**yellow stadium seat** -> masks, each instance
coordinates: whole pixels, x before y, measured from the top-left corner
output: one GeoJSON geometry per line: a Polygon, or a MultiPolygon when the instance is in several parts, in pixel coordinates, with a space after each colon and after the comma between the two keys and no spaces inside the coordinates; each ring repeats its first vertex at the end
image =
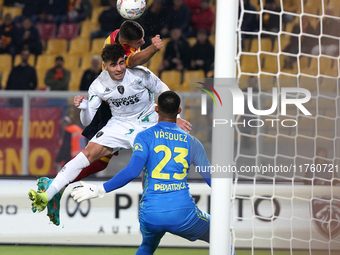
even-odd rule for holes
{"type": "Polygon", "coordinates": [[[70,70],[77,69],[81,68],[80,67],[80,56],[78,54],[72,55],[74,54],[63,54],[64,62],[64,67],[70,70]]]}
{"type": "Polygon", "coordinates": [[[161,38],[163,43],[163,46],[159,52],[163,57],[166,47],[166,46],[170,40],[170,38],[161,38]]]}
{"type": "Polygon", "coordinates": [[[309,66],[305,68],[302,68],[301,71],[302,74],[306,74],[310,75],[315,76],[318,74],[318,59],[316,58],[309,58],[311,59],[310,62],[309,66]]]}
{"type": "Polygon", "coordinates": [[[275,74],[276,73],[278,72],[278,60],[277,56],[269,55],[265,54],[261,54],[260,57],[264,61],[263,66],[263,68],[261,68],[261,71],[275,74]]]}
{"type": "Polygon", "coordinates": [[[39,70],[46,70],[54,67],[55,63],[55,61],[56,55],[52,54],[53,55],[47,55],[43,54],[45,55],[40,55],[37,57],[36,68],[37,72],[39,70]]]}
{"type": "Polygon", "coordinates": [[[93,56],[95,56],[95,54],[89,53],[85,54],[82,57],[82,59],[80,69],[84,71],[90,68],[91,66],[91,61],[93,56]]]}
{"type": "Polygon", "coordinates": [[[322,1],[324,0],[309,0],[305,2],[304,7],[304,13],[313,14],[321,14],[322,10],[322,1]]]}
{"type": "Polygon", "coordinates": [[[82,57],[81,66],[80,65],[81,70],[85,71],[86,70],[90,68],[91,66],[91,59],[93,55],[90,53],[86,54],[85,53],[82,57]]]}
{"type": "Polygon", "coordinates": [[[104,40],[106,39],[102,38],[99,38],[92,40],[91,53],[91,54],[96,55],[100,55],[104,45],[104,40]]]}
{"type": "Polygon", "coordinates": [[[43,90],[47,88],[47,86],[45,84],[45,78],[47,70],[37,70],[37,76],[38,84],[37,89],[43,90]]]}
{"type": "Polygon", "coordinates": [[[334,61],[330,58],[326,57],[321,57],[319,58],[320,74],[326,75],[326,73],[330,70],[331,70],[332,65],[332,61],[334,61]]]}
{"type": "Polygon", "coordinates": [[[90,48],[90,42],[88,39],[80,38],[76,38],[70,41],[70,47],[68,53],[71,54],[83,54],[87,52],[89,52],[90,48]]]}
{"type": "Polygon", "coordinates": [[[262,90],[260,91],[269,91],[267,92],[272,93],[272,89],[274,85],[275,80],[275,76],[261,74],[260,77],[260,79],[258,81],[258,88],[262,90]]]}
{"type": "Polygon", "coordinates": [[[195,37],[189,37],[191,38],[187,38],[189,39],[187,40],[190,46],[191,47],[192,47],[196,44],[197,40],[195,37]]]}
{"type": "Polygon", "coordinates": [[[66,39],[56,38],[54,39],[52,39],[48,40],[47,45],[46,52],[44,53],[49,54],[56,54],[63,53],[67,51],[67,41],[66,39]]]}
{"type": "MultiPolygon", "coordinates": [[[[35,55],[31,54],[30,55],[28,61],[29,65],[33,66],[34,68],[35,64],[35,55]]],[[[15,56],[14,61],[14,66],[16,66],[20,64],[21,63],[21,59],[20,54],[19,54],[15,56]]]]}
{"type": "Polygon", "coordinates": [[[280,74],[278,79],[277,84],[279,87],[279,88],[286,87],[292,87],[296,88],[297,86],[298,78],[295,76],[291,76],[283,74],[280,74]]]}
{"type": "Polygon", "coordinates": [[[252,40],[251,45],[250,52],[255,52],[262,51],[271,52],[272,50],[272,43],[270,38],[261,38],[260,41],[260,50],[259,47],[259,40],[256,38],[252,40]]]}
{"type": "Polygon", "coordinates": [[[10,70],[4,70],[6,71],[2,71],[1,74],[1,86],[4,90],[6,88],[7,82],[10,72],[10,70]]]}
{"type": "Polygon", "coordinates": [[[69,90],[72,91],[79,91],[79,89],[83,73],[83,70],[77,69],[79,70],[71,70],[71,77],[69,85],[69,90]]]}
{"type": "Polygon", "coordinates": [[[246,73],[253,73],[257,74],[259,71],[259,66],[258,59],[256,55],[241,55],[241,72],[246,73]]]}
{"type": "Polygon", "coordinates": [[[99,27],[98,24],[93,24],[90,20],[86,20],[81,24],[81,28],[80,35],[79,35],[81,38],[90,39],[91,32],[95,31],[100,29],[100,25],[99,27]]]}
{"type": "Polygon", "coordinates": [[[215,35],[210,35],[209,38],[210,43],[214,46],[215,46],[215,35]]]}
{"type": "Polygon", "coordinates": [[[190,81],[191,79],[204,78],[205,76],[205,74],[203,70],[191,70],[193,71],[186,70],[185,72],[184,70],[183,83],[176,89],[179,90],[190,91],[190,81]]]}
{"type": "Polygon", "coordinates": [[[169,90],[173,90],[176,88],[181,84],[182,74],[181,72],[174,70],[166,70],[168,71],[163,71],[161,74],[161,80],[171,89],[169,90]]]}
{"type": "Polygon", "coordinates": [[[2,18],[4,18],[4,17],[7,13],[11,14],[12,18],[15,18],[17,16],[21,16],[22,14],[22,8],[18,7],[10,7],[4,6],[2,9],[2,18]]]}
{"type": "Polygon", "coordinates": [[[106,7],[104,6],[96,6],[98,7],[94,7],[92,11],[91,18],[91,23],[96,24],[100,23],[99,22],[98,20],[100,15],[102,12],[106,7]]]}
{"type": "Polygon", "coordinates": [[[159,52],[155,54],[150,60],[148,64],[148,68],[154,73],[157,75],[158,74],[158,70],[159,66],[162,62],[163,58],[163,54],[160,53],[162,52],[159,52]]]}
{"type": "Polygon", "coordinates": [[[101,0],[91,0],[91,2],[94,8],[95,7],[101,6],[101,0]]]}
{"type": "Polygon", "coordinates": [[[12,56],[9,54],[0,54],[0,72],[10,70],[12,69],[12,56]]]}

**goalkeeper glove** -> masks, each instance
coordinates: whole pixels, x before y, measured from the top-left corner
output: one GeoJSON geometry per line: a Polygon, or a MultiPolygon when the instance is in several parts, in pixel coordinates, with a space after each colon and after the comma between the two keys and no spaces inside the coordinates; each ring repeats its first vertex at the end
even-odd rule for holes
{"type": "Polygon", "coordinates": [[[98,185],[94,185],[88,184],[82,181],[80,181],[80,185],[72,189],[71,195],[75,201],[76,200],[79,203],[85,200],[91,199],[99,197],[102,198],[105,194],[106,192],[102,184],[97,186],[98,185]]]}

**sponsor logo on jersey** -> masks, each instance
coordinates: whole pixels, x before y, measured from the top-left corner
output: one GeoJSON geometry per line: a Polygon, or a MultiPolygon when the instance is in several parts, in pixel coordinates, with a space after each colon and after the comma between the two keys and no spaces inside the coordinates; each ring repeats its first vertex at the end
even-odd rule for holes
{"type": "Polygon", "coordinates": [[[96,139],[97,138],[101,137],[104,133],[103,131],[99,131],[96,135],[96,139]]]}
{"type": "Polygon", "coordinates": [[[134,143],[133,151],[143,151],[143,148],[141,144],[137,143],[135,145],[134,143]]]}
{"type": "Polygon", "coordinates": [[[121,94],[123,94],[125,89],[124,90],[124,86],[120,85],[117,87],[118,92],[121,94]]]}
{"type": "Polygon", "coordinates": [[[106,87],[104,91],[104,93],[107,93],[111,91],[111,89],[107,87],[106,87]]]}
{"type": "Polygon", "coordinates": [[[318,231],[320,233],[329,240],[335,238],[340,232],[340,204],[339,197],[323,196],[317,196],[312,199],[311,208],[312,220],[318,231]]]}
{"type": "Polygon", "coordinates": [[[111,98],[107,100],[108,102],[109,103],[116,107],[118,107],[132,105],[140,101],[138,94],[133,95],[128,97],[118,98],[117,99],[111,98]]]}
{"type": "Polygon", "coordinates": [[[154,190],[157,191],[165,191],[165,192],[169,191],[182,190],[187,188],[185,182],[181,182],[181,183],[162,184],[155,184],[154,186],[154,190]]]}

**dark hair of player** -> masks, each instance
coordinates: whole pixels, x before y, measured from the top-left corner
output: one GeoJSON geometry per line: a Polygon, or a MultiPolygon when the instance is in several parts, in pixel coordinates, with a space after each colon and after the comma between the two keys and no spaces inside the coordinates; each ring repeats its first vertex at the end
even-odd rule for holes
{"type": "Polygon", "coordinates": [[[124,49],[122,45],[118,43],[116,43],[114,44],[106,45],[103,49],[101,55],[103,62],[106,63],[109,61],[111,61],[114,63],[116,63],[120,57],[124,58],[125,54],[124,53],[124,49]]]}
{"type": "Polygon", "coordinates": [[[158,104],[159,114],[165,117],[172,118],[176,118],[177,116],[181,101],[180,97],[174,92],[172,91],[165,91],[167,92],[163,92],[158,98],[158,104]]]}
{"type": "Polygon", "coordinates": [[[139,40],[143,38],[144,36],[144,30],[140,24],[134,21],[130,20],[125,20],[120,27],[119,34],[119,35],[123,40],[130,41],[139,40]]]}

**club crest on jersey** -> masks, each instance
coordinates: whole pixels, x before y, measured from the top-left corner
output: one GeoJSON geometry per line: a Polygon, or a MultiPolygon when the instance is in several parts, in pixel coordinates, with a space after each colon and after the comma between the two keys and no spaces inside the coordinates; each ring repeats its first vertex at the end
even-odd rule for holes
{"type": "Polygon", "coordinates": [[[138,143],[136,143],[135,145],[134,143],[133,151],[139,151],[137,150],[142,151],[143,151],[142,145],[138,143]]]}
{"type": "Polygon", "coordinates": [[[97,138],[101,137],[104,133],[103,131],[99,131],[96,135],[96,139],[97,138]]]}
{"type": "Polygon", "coordinates": [[[104,93],[106,93],[111,91],[110,88],[106,87],[104,91],[104,93]]]}
{"type": "Polygon", "coordinates": [[[340,199],[339,197],[323,196],[318,196],[313,198],[311,202],[311,208],[312,220],[318,231],[320,233],[329,240],[335,238],[340,232],[340,202],[335,199],[340,199]]]}
{"type": "Polygon", "coordinates": [[[124,90],[124,86],[120,85],[117,87],[118,92],[121,94],[123,94],[125,89],[124,90]]]}

